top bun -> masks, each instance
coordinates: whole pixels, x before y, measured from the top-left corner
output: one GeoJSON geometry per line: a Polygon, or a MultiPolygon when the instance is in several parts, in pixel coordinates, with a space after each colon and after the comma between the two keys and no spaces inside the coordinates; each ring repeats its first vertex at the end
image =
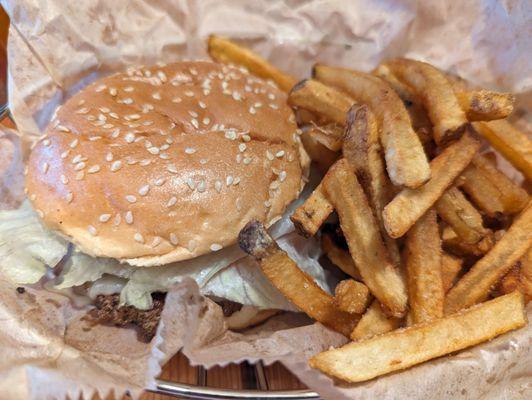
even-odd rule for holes
{"type": "Polygon", "coordinates": [[[62,106],[31,153],[26,180],[28,196],[46,225],[64,235],[88,255],[114,258],[139,266],[160,265],[195,257],[236,243],[239,230],[249,221],[255,218],[270,225],[281,216],[288,204],[298,196],[302,187],[302,154],[293,113],[286,103],[286,95],[270,83],[250,75],[245,70],[209,62],[183,62],[147,68],[136,68],[99,80],[81,91],[62,106]]]}

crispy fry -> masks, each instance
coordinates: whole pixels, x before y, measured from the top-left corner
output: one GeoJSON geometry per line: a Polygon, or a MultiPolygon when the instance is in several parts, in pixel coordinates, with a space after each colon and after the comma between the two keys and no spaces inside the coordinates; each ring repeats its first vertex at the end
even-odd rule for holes
{"type": "Polygon", "coordinates": [[[452,86],[444,74],[432,65],[418,61],[406,59],[393,59],[385,64],[398,79],[409,85],[417,96],[422,99],[424,105],[434,126],[433,133],[436,143],[440,144],[444,144],[457,137],[463,132],[468,121],[456,97],[452,86]]]}
{"type": "Polygon", "coordinates": [[[380,139],[384,147],[387,170],[393,184],[414,188],[418,187],[427,181],[430,177],[431,172],[427,159],[420,141],[412,128],[409,116],[401,100],[385,81],[375,76],[346,69],[319,65],[314,65],[313,74],[316,79],[332,86],[337,87],[349,94],[354,100],[368,105],[377,118],[381,128],[381,134],[380,139]]]}
{"type": "Polygon", "coordinates": [[[491,232],[480,240],[480,241],[474,244],[467,243],[459,236],[456,233],[450,226],[446,226],[443,230],[442,235],[442,246],[444,250],[456,255],[466,257],[480,257],[489,251],[493,246],[495,241],[494,238],[494,234],[491,232]]]}
{"type": "Polygon", "coordinates": [[[441,219],[450,225],[459,237],[467,243],[472,244],[477,243],[492,232],[483,226],[483,222],[482,217],[478,211],[465,197],[460,190],[455,187],[449,188],[435,204],[436,210],[441,219]]]}
{"type": "Polygon", "coordinates": [[[341,333],[348,336],[359,319],[356,315],[343,312],[336,307],[333,297],[319,287],[311,277],[300,269],[295,263],[275,242],[269,235],[263,225],[257,221],[251,221],[242,230],[239,235],[239,244],[242,250],[254,257],[258,262],[263,272],[277,289],[288,299],[312,318],[341,333]]]}
{"type": "Polygon", "coordinates": [[[527,252],[510,270],[503,278],[499,284],[498,291],[502,294],[506,294],[516,290],[519,290],[525,297],[525,304],[532,300],[532,246],[527,252]]]}
{"type": "Polygon", "coordinates": [[[317,141],[314,135],[311,134],[312,129],[303,132],[300,137],[304,148],[311,160],[315,162],[320,170],[324,173],[328,170],[333,163],[337,160],[339,154],[330,150],[317,141]]]}
{"type": "Polygon", "coordinates": [[[291,106],[308,110],[316,114],[323,116],[329,121],[334,122],[343,126],[346,122],[346,116],[347,112],[354,102],[349,96],[316,80],[310,79],[306,79],[295,85],[289,93],[288,102],[291,106]]]}
{"type": "Polygon", "coordinates": [[[516,128],[506,120],[497,120],[497,121],[473,123],[474,128],[498,151],[516,168],[523,173],[527,180],[532,180],[532,142],[527,135],[516,128]]]}
{"type": "Polygon", "coordinates": [[[252,51],[235,43],[231,40],[214,35],[208,37],[208,53],[213,60],[224,63],[230,63],[247,68],[249,72],[264,79],[269,79],[276,83],[281,90],[288,92],[297,82],[295,78],[281,71],[252,51]]]}
{"type": "Polygon", "coordinates": [[[389,317],[383,312],[378,300],[373,300],[370,306],[363,315],[350,336],[352,340],[356,341],[365,339],[391,331],[398,328],[401,322],[400,318],[389,317]]]}
{"type": "Polygon", "coordinates": [[[455,94],[462,109],[466,114],[468,121],[487,121],[500,119],[508,117],[513,111],[514,96],[509,93],[500,93],[487,90],[477,90],[473,91],[455,91],[455,94]]]}
{"type": "Polygon", "coordinates": [[[397,79],[391,72],[387,66],[380,64],[373,72],[373,74],[386,81],[402,100],[409,114],[413,128],[416,132],[423,146],[432,140],[432,124],[420,99],[415,95],[410,87],[397,79]]]}
{"type": "Polygon", "coordinates": [[[359,107],[355,106],[351,108],[348,114],[348,124],[343,144],[343,156],[353,167],[357,176],[358,180],[365,191],[371,206],[379,223],[380,231],[392,261],[395,265],[399,265],[401,261],[400,253],[396,241],[389,236],[384,227],[382,212],[386,204],[390,202],[394,195],[394,189],[386,174],[382,154],[377,123],[373,114],[366,105],[359,107]]]}
{"type": "Polygon", "coordinates": [[[368,287],[360,282],[350,279],[339,282],[335,289],[335,303],[340,310],[353,314],[362,314],[368,306],[371,296],[368,287]]]}
{"type": "Polygon", "coordinates": [[[407,188],[403,189],[384,209],[383,214],[384,223],[387,231],[391,237],[396,238],[403,236],[414,224],[440,197],[447,188],[451,185],[454,180],[465,168],[469,163],[479,148],[479,142],[466,132],[457,142],[452,144],[448,147],[439,155],[431,161],[432,179],[421,187],[415,190],[407,188]]]}
{"type": "Polygon", "coordinates": [[[361,276],[348,251],[342,249],[336,245],[330,235],[326,234],[322,234],[321,245],[324,252],[332,263],[336,265],[339,268],[345,273],[358,280],[362,280],[361,276]]]}
{"type": "Polygon", "coordinates": [[[462,269],[463,264],[463,260],[459,258],[445,252],[442,252],[441,267],[443,288],[445,293],[449,291],[454,284],[456,280],[462,269]]]}
{"type": "Polygon", "coordinates": [[[334,152],[340,151],[342,147],[343,128],[339,129],[338,125],[330,125],[320,126],[313,124],[310,130],[309,128],[308,134],[312,137],[319,143],[328,149],[334,152]]]}
{"type": "Polygon", "coordinates": [[[416,223],[408,233],[405,245],[410,314],[413,325],[443,317],[443,308],[444,294],[441,269],[441,242],[436,212],[432,209],[424,214],[416,223]]]}
{"type": "Polygon", "coordinates": [[[311,367],[319,369],[327,374],[349,382],[362,382],[395,371],[401,370],[428,360],[463,349],[491,339],[508,331],[522,327],[527,324],[522,293],[514,292],[445,318],[394,331],[366,340],[347,344],[341,348],[325,351],[311,358],[309,362],[311,367]]]}
{"type": "Polygon", "coordinates": [[[407,298],[405,285],[398,272],[391,263],[379,231],[378,226],[365,195],[356,178],[350,165],[345,159],[341,159],[331,167],[329,178],[323,181],[325,193],[339,215],[340,223],[352,257],[362,276],[364,282],[373,294],[386,308],[386,312],[390,315],[399,317],[405,314],[407,298]]]}
{"type": "Polygon", "coordinates": [[[303,204],[296,209],[291,217],[291,219],[298,231],[303,235],[307,237],[314,236],[323,223],[333,211],[333,206],[324,194],[323,186],[323,182],[328,179],[329,173],[327,173],[323,180],[303,204]]]}
{"type": "Polygon", "coordinates": [[[482,259],[481,259],[466,273],[448,293],[445,302],[444,310],[447,315],[470,306],[485,299],[493,285],[508,272],[511,267],[526,253],[532,243],[532,235],[530,235],[530,228],[532,225],[532,201],[525,209],[514,221],[512,225],[507,232],[482,259]]]}

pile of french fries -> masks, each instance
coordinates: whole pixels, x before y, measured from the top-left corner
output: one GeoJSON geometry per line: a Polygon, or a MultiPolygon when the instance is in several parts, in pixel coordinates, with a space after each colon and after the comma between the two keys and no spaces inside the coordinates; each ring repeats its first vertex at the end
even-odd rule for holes
{"type": "Polygon", "coordinates": [[[322,182],[291,217],[298,231],[305,236],[321,235],[320,229],[335,212],[348,249],[340,245],[334,236],[324,232],[321,237],[322,248],[329,258],[348,277],[337,286],[334,296],[324,291],[280,249],[261,223],[252,220],[240,233],[240,247],[257,260],[265,274],[284,295],[309,316],[352,339],[348,345],[315,355],[310,361],[310,366],[348,382],[360,382],[463,349],[526,325],[525,302],[532,298],[532,253],[531,248],[532,204],[528,192],[497,169],[493,152],[479,152],[484,140],[521,172],[526,180],[532,180],[532,146],[529,137],[505,119],[513,112],[514,96],[471,87],[465,82],[423,62],[407,59],[395,59],[381,64],[371,74],[320,64],[314,66],[311,79],[300,81],[282,72],[257,55],[223,38],[210,37],[209,51],[213,59],[245,67],[252,73],[271,80],[288,93],[288,102],[294,109],[303,130],[302,141],[312,159],[325,170],[322,182]]]}

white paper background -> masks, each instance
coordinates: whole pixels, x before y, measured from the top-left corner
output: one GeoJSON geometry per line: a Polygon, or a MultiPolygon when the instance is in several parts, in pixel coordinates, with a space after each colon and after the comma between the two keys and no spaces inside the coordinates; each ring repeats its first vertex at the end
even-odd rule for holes
{"type": "MultiPolygon", "coordinates": [[[[204,40],[209,33],[217,33],[239,39],[280,67],[302,78],[309,75],[311,65],[318,61],[368,70],[384,58],[400,55],[416,57],[458,74],[480,85],[527,94],[532,90],[532,27],[532,2],[528,0],[424,1],[293,1],[195,0],[164,1],[88,0],[80,2],[68,2],[60,0],[1,0],[12,21],[9,39],[9,103],[23,140],[38,136],[57,106],[87,83],[104,74],[123,69],[126,65],[205,57],[204,40]]],[[[432,393],[434,399],[447,397],[445,387],[453,388],[452,395],[467,398],[473,392],[473,398],[528,398],[532,396],[529,377],[532,373],[530,351],[530,328],[499,338],[494,349],[488,345],[454,358],[452,364],[439,360],[408,371],[349,389],[333,388],[329,381],[304,366],[304,354],[297,354],[297,333],[315,332],[314,343],[311,334],[308,348],[317,349],[328,336],[320,329],[310,327],[277,333],[265,341],[278,345],[274,336],[284,338],[284,360],[310,387],[319,388],[327,398],[421,398],[432,393]],[[484,379],[487,370],[493,372],[498,379],[484,379]],[[475,391],[466,391],[473,384],[475,391]]],[[[252,346],[255,356],[243,350],[223,353],[225,360],[254,359],[261,355],[259,347],[252,346]]],[[[202,350],[190,347],[190,358],[201,360],[202,350]]],[[[222,333],[211,328],[204,337],[215,338],[222,333]]],[[[262,349],[270,353],[276,346],[262,349]]],[[[235,345],[238,338],[231,336],[235,345]]]]}

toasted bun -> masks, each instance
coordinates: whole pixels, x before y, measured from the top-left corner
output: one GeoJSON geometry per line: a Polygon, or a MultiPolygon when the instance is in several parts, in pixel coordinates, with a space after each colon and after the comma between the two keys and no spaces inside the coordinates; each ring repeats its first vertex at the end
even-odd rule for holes
{"type": "Polygon", "coordinates": [[[207,62],[184,62],[148,68],[133,69],[97,81],[67,101],[58,111],[43,137],[36,144],[30,156],[26,180],[28,196],[46,225],[67,237],[89,255],[116,258],[138,266],[160,265],[195,257],[235,243],[239,231],[249,220],[256,219],[269,224],[281,216],[287,205],[297,197],[302,187],[302,171],[300,148],[293,115],[286,103],[286,96],[274,86],[233,67],[207,62]]]}

